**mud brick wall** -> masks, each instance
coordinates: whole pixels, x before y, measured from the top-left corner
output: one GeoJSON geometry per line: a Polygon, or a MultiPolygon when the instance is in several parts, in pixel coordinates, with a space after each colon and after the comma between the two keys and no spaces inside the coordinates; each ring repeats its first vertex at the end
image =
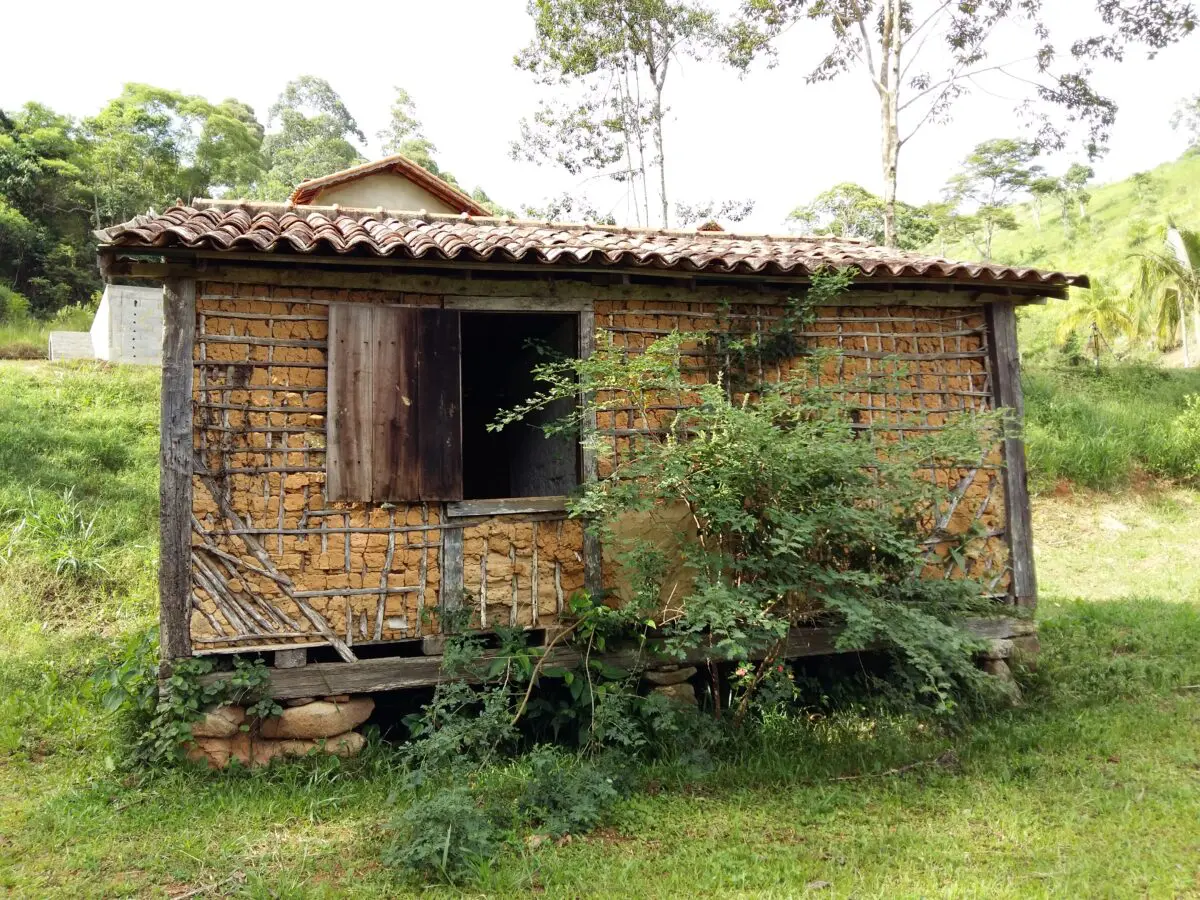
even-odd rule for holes
{"type": "Polygon", "coordinates": [[[439,503],[371,507],[361,503],[327,503],[325,497],[326,337],[330,301],[441,305],[438,295],[206,283],[198,285],[194,385],[195,450],[200,464],[193,483],[193,590],[192,641],[197,652],[242,646],[307,645],[328,643],[321,624],[349,645],[418,637],[434,626],[440,577],[441,509],[439,503]]]}
{"type": "Polygon", "coordinates": [[[464,562],[464,590],[467,600],[477,614],[473,618],[481,627],[508,626],[545,627],[553,624],[569,596],[584,587],[583,535],[580,522],[562,518],[549,518],[536,521],[520,521],[509,515],[464,528],[463,554],[464,562]]]}
{"type": "MultiPolygon", "coordinates": [[[[462,600],[480,625],[552,626],[571,594],[584,586],[583,534],[579,523],[548,514],[448,522],[443,504],[330,503],[325,499],[326,347],[329,303],[350,302],[442,306],[443,295],[202,282],[197,289],[193,389],[194,446],[197,465],[193,481],[192,636],[194,652],[329,644],[332,638],[353,645],[415,638],[438,631],[443,531],[452,525],[462,530],[462,600]]],[[[955,415],[992,406],[983,311],[977,308],[851,306],[821,309],[804,336],[813,344],[841,351],[821,375],[828,383],[875,382],[879,387],[845,394],[858,411],[859,427],[881,439],[902,439],[905,430],[940,427],[955,415]]],[[[672,329],[766,330],[784,311],[764,304],[656,300],[654,288],[644,288],[643,299],[597,299],[593,304],[596,328],[609,330],[616,345],[638,350],[672,329]]],[[[999,447],[974,466],[929,473],[955,494],[944,511],[944,533],[957,536],[973,529],[985,535],[970,550],[969,570],[1002,594],[1008,577],[999,447]]],[[[629,410],[607,414],[597,423],[619,448],[640,430],[664,425],[683,398],[666,398],[646,423],[629,410]]],[[[958,573],[950,554],[955,538],[930,539],[927,575],[944,576],[958,573]]],[[[787,360],[761,375],[780,378],[791,368],[787,360]]]]}
{"type": "MultiPolygon", "coordinates": [[[[845,386],[839,398],[851,407],[862,432],[881,442],[904,439],[908,435],[941,428],[957,416],[993,409],[984,311],[978,307],[865,306],[821,307],[799,336],[806,345],[836,352],[821,365],[820,382],[829,387],[845,386]]],[[[927,476],[952,493],[949,501],[939,512],[936,535],[927,539],[927,577],[955,577],[964,574],[950,553],[970,531],[980,536],[965,545],[966,573],[983,580],[993,594],[1004,594],[1009,581],[1001,450],[999,442],[971,466],[929,471],[927,476]]],[[[744,335],[769,333],[786,311],[781,307],[758,303],[734,304],[668,302],[646,299],[595,303],[596,329],[611,332],[613,345],[637,352],[669,332],[725,330],[744,335]]],[[[643,417],[631,407],[599,413],[596,425],[611,438],[614,455],[627,449],[632,435],[666,426],[678,409],[695,402],[695,395],[656,398],[643,417]]],[[[753,375],[770,382],[798,372],[808,363],[795,359],[760,365],[753,375]]],[[[685,381],[700,383],[709,377],[711,366],[697,357],[694,371],[685,373],[685,381]]],[[[614,585],[612,570],[607,568],[606,585],[614,585]]],[[[602,460],[599,475],[608,474],[602,460]]]]}

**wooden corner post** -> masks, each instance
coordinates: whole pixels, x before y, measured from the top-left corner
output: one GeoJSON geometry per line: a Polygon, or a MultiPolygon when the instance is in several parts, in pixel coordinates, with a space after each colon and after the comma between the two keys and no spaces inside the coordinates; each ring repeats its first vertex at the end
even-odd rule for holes
{"type": "Polygon", "coordinates": [[[192,407],[193,351],[195,324],[195,280],[187,278],[168,278],[164,284],[164,330],[163,334],[160,451],[160,555],[159,578],[160,608],[160,653],[164,660],[190,656],[192,470],[193,466],[193,420],[192,407]]]}
{"type": "Polygon", "coordinates": [[[1010,551],[1012,576],[1010,591],[1018,607],[1036,608],[1037,589],[1033,555],[1031,509],[1027,481],[1027,467],[1023,437],[1024,411],[1014,303],[1010,301],[995,301],[986,306],[987,329],[990,342],[989,360],[992,368],[993,396],[996,407],[1011,410],[1012,421],[1007,423],[1003,442],[1006,527],[1010,551]]]}
{"type": "MultiPolygon", "coordinates": [[[[585,588],[594,599],[599,599],[603,592],[603,571],[602,566],[603,552],[598,535],[587,528],[585,523],[583,539],[584,571],[585,588]]],[[[594,308],[589,306],[580,312],[579,331],[579,358],[589,358],[595,350],[595,317],[594,308]]],[[[581,456],[582,477],[585,482],[597,481],[598,467],[595,452],[584,447],[581,456]]],[[[586,411],[591,431],[594,431],[596,424],[596,413],[594,407],[586,411]]]]}

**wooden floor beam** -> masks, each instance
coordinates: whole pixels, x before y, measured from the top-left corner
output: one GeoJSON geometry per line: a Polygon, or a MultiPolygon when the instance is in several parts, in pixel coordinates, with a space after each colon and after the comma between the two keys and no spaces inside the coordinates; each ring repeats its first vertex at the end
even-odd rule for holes
{"type": "MultiPolygon", "coordinates": [[[[301,668],[271,670],[271,695],[277,699],[381,692],[433,686],[444,679],[441,656],[421,656],[361,659],[355,662],[311,663],[301,668]]],[[[788,659],[830,655],[853,651],[836,647],[839,628],[796,628],[790,635],[785,653],[788,659]]],[[[1036,627],[1032,621],[1005,618],[972,620],[966,623],[968,630],[977,637],[986,640],[1006,639],[1036,633],[1036,627]]],[[[635,651],[621,651],[595,657],[618,668],[654,667],[658,665],[676,664],[682,660],[651,657],[635,651]]],[[[578,652],[568,647],[550,651],[548,665],[572,667],[581,661],[578,652]]],[[[707,661],[708,653],[702,648],[689,652],[683,662],[691,664],[707,661]]],[[[208,681],[228,677],[228,673],[214,673],[203,680],[208,681]]]]}

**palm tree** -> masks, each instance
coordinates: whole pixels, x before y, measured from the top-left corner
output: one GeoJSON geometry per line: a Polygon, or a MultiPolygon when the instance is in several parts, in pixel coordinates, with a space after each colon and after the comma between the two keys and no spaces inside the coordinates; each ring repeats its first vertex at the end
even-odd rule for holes
{"type": "Polygon", "coordinates": [[[1162,348],[1173,345],[1178,337],[1182,345],[1184,367],[1191,365],[1188,343],[1188,319],[1190,315],[1193,340],[1200,334],[1200,231],[1179,228],[1169,220],[1164,250],[1136,253],[1138,268],[1135,292],[1141,302],[1144,324],[1162,348]]]}
{"type": "Polygon", "coordinates": [[[1057,331],[1057,340],[1063,345],[1073,333],[1086,332],[1094,347],[1095,365],[1099,365],[1101,339],[1110,345],[1119,336],[1132,336],[1136,330],[1134,317],[1130,313],[1130,299],[1105,282],[1093,280],[1091,290],[1072,292],[1068,310],[1057,331]]]}

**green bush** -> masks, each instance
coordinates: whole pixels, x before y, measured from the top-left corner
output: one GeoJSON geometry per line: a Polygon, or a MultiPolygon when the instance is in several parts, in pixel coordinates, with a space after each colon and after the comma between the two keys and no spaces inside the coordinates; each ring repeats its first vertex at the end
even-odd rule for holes
{"type": "Polygon", "coordinates": [[[391,827],[392,837],[383,854],[385,864],[394,866],[423,881],[438,880],[456,883],[476,873],[482,864],[491,859],[502,846],[502,835],[497,827],[482,810],[466,787],[457,786],[431,792],[417,799],[394,820],[391,827]]]}
{"type": "Polygon", "coordinates": [[[602,824],[613,804],[621,798],[617,778],[600,765],[544,744],[529,754],[530,775],[518,804],[519,811],[528,824],[556,838],[571,834],[585,833],[602,824]]]}
{"type": "Polygon", "coordinates": [[[21,294],[4,285],[0,285],[0,323],[19,324],[28,319],[30,306],[28,299],[21,294]]]}

